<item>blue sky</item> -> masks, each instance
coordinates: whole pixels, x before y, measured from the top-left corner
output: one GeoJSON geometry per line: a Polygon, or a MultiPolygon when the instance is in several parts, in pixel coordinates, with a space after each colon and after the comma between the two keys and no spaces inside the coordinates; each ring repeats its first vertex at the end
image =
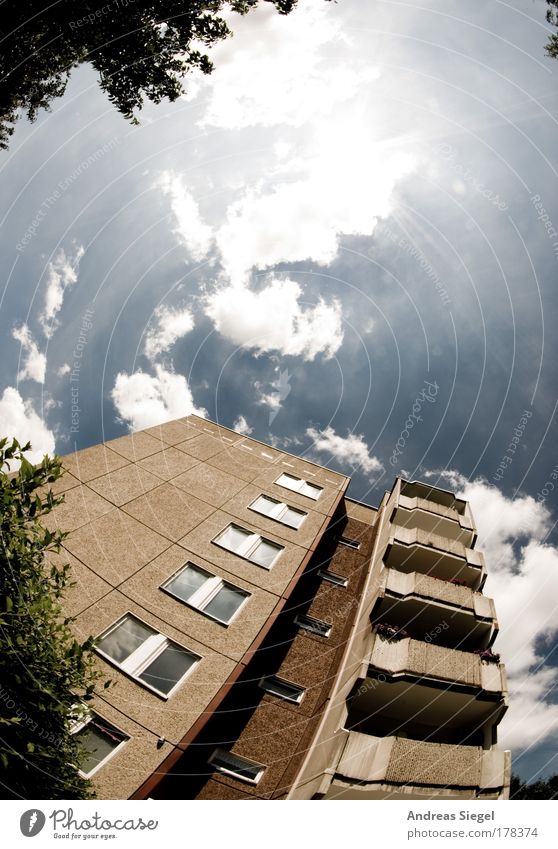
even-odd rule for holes
{"type": "Polygon", "coordinates": [[[501,743],[514,749],[515,767],[526,778],[557,772],[558,713],[556,656],[558,569],[556,542],[556,325],[558,302],[557,63],[543,55],[548,29],[544,2],[375,2],[302,0],[298,10],[284,19],[266,7],[231,23],[236,36],[213,50],[216,72],[209,78],[191,77],[187,96],[173,104],[146,105],[138,128],[127,124],[102,95],[90,67],[74,71],[65,96],[33,124],[20,120],[9,151],[0,154],[3,275],[0,310],[4,354],[0,363],[0,415],[3,431],[30,439],[39,457],[45,450],[63,453],[194,411],[352,475],[351,495],[376,505],[397,472],[454,486],[471,500],[491,573],[485,591],[496,598],[501,627],[497,646],[508,666],[512,704],[501,728],[501,743]]]}

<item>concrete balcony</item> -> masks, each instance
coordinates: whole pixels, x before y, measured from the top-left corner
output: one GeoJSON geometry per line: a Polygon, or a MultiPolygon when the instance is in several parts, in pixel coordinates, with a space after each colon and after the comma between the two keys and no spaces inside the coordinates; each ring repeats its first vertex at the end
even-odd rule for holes
{"type": "Polygon", "coordinates": [[[412,740],[399,736],[379,737],[349,731],[334,773],[334,777],[325,798],[332,799],[397,797],[398,790],[402,794],[400,798],[427,798],[433,795],[461,796],[465,798],[504,798],[509,785],[510,753],[496,749],[484,750],[480,747],[439,744],[412,740]]]}
{"type": "Polygon", "coordinates": [[[430,679],[458,684],[493,694],[503,694],[507,692],[505,669],[502,663],[489,663],[482,661],[478,655],[469,652],[452,649],[409,638],[388,641],[375,635],[373,646],[368,659],[369,665],[375,670],[387,673],[392,677],[406,675],[418,678],[430,679]]]}
{"type": "Polygon", "coordinates": [[[485,562],[482,553],[468,547],[462,542],[416,527],[409,528],[395,525],[391,531],[383,558],[385,565],[401,572],[418,572],[447,580],[455,579],[464,580],[471,589],[478,590],[484,582],[485,572],[485,562]]]}
{"type": "Polygon", "coordinates": [[[417,572],[402,572],[395,569],[386,568],[382,572],[378,598],[373,611],[373,621],[383,622],[408,631],[411,635],[429,643],[470,652],[490,646],[496,636],[498,629],[495,607],[493,600],[465,586],[458,585],[417,572]]]}
{"type": "Polygon", "coordinates": [[[461,502],[464,506],[462,514],[455,506],[447,506],[437,503],[429,498],[425,498],[418,495],[411,497],[403,493],[403,488],[395,504],[391,518],[392,523],[403,527],[416,528],[460,542],[468,547],[472,547],[476,540],[476,529],[469,506],[466,502],[461,502]]]}

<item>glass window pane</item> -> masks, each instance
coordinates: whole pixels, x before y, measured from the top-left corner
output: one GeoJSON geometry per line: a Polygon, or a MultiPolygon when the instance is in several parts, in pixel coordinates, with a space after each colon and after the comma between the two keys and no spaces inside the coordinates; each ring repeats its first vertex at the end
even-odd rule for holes
{"type": "Polygon", "coordinates": [[[93,771],[123,740],[128,738],[112,726],[102,720],[91,720],[86,726],[79,731],[76,735],[87,754],[82,763],[81,770],[86,775],[93,771]]]}
{"type": "Polygon", "coordinates": [[[211,758],[211,763],[217,767],[221,767],[247,779],[256,780],[262,771],[262,766],[250,762],[231,753],[223,750],[217,750],[211,758]]]}
{"type": "Polygon", "coordinates": [[[285,524],[293,528],[299,528],[307,514],[300,511],[294,510],[293,508],[287,507],[287,509],[280,519],[285,524]]]}
{"type": "Polygon", "coordinates": [[[163,693],[168,693],[198,659],[196,656],[174,643],[169,642],[168,646],[149,665],[138,677],[158,690],[163,693]]]}
{"type": "Polygon", "coordinates": [[[295,478],[287,474],[281,474],[276,483],[280,485],[295,491],[298,491],[303,481],[297,478],[295,478]]]}
{"type": "Polygon", "coordinates": [[[261,683],[262,688],[273,694],[289,700],[299,702],[305,689],[292,684],[274,676],[269,677],[264,679],[261,683]]]}
{"type": "Polygon", "coordinates": [[[251,554],[249,559],[251,560],[259,565],[269,568],[272,564],[282,549],[282,547],[265,540],[261,540],[251,554]]]}
{"type": "Polygon", "coordinates": [[[317,500],[322,492],[322,488],[306,482],[303,482],[302,488],[300,490],[302,494],[317,500]]]}
{"type": "Polygon", "coordinates": [[[277,508],[278,502],[267,497],[262,495],[253,503],[252,508],[264,514],[269,516],[276,512],[277,508]]]}
{"type": "Polygon", "coordinates": [[[115,661],[119,663],[123,661],[148,639],[152,635],[157,633],[155,630],[144,624],[132,616],[127,616],[121,623],[108,634],[99,640],[98,647],[115,661]]]}
{"type": "Polygon", "coordinates": [[[208,604],[203,608],[204,612],[223,622],[228,622],[234,615],[247,596],[249,594],[233,587],[225,584],[208,604]]]}
{"type": "Polygon", "coordinates": [[[179,573],[166,584],[165,588],[186,602],[212,575],[206,571],[198,567],[189,565],[179,573]]]}
{"type": "Polygon", "coordinates": [[[332,626],[329,624],[306,615],[297,615],[295,618],[295,622],[304,629],[322,636],[328,636],[332,626]]]}
{"type": "Polygon", "coordinates": [[[348,584],[348,578],[339,575],[329,571],[326,569],[320,569],[318,572],[319,577],[323,578],[333,584],[337,585],[341,587],[346,587],[348,584]]]}
{"type": "Polygon", "coordinates": [[[253,535],[250,532],[232,525],[231,524],[223,533],[217,537],[216,541],[221,545],[233,551],[237,552],[245,543],[248,538],[253,535]]]}
{"type": "Polygon", "coordinates": [[[338,536],[338,542],[346,546],[356,549],[360,549],[360,542],[344,536],[338,536]]]}

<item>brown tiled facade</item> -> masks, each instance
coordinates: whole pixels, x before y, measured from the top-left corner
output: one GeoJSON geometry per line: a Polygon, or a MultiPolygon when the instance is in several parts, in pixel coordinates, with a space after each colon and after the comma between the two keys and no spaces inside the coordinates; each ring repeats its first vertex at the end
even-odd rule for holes
{"type": "Polygon", "coordinates": [[[99,692],[93,704],[93,739],[90,778],[99,798],[187,798],[212,799],[506,797],[509,787],[509,754],[496,748],[496,727],[507,706],[504,668],[488,650],[498,631],[493,601],[483,596],[484,560],[474,548],[476,533],[468,505],[444,491],[398,479],[376,509],[346,497],[350,478],[260,443],[193,415],[63,457],[66,474],[57,488],[66,498],[48,520],[69,533],[60,556],[71,565],[75,583],[65,601],[77,637],[98,636],[98,666],[113,686],[99,692]],[[186,673],[174,673],[186,655],[191,660],[186,673]],[[216,592],[223,595],[218,614],[213,607],[216,592]],[[93,742],[102,748],[96,762],[93,742]]]}

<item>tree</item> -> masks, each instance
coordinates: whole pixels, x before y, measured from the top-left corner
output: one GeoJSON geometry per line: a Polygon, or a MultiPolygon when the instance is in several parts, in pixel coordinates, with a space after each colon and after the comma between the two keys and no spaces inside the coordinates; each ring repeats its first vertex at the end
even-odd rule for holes
{"type": "MultiPolygon", "coordinates": [[[[553,26],[558,27],[558,0],[547,0],[547,4],[550,8],[547,10],[546,17],[547,21],[553,26]]],[[[553,58],[558,58],[558,35],[554,33],[549,36],[549,39],[545,47],[545,49],[548,55],[553,58]]]]}
{"type": "Polygon", "coordinates": [[[59,458],[44,458],[41,464],[33,467],[23,454],[31,447],[2,439],[0,445],[0,778],[4,798],[91,798],[90,784],[78,774],[78,768],[84,756],[78,738],[70,732],[71,719],[78,719],[84,703],[92,698],[98,675],[94,668],[93,640],[89,639],[80,644],[70,630],[71,619],[64,617],[60,601],[69,582],[68,566],[48,565],[44,556],[49,552],[59,552],[65,533],[48,531],[40,520],[64,499],[54,496],[48,485],[56,481],[62,472],[59,458]],[[8,473],[14,464],[19,464],[18,472],[8,473]]]}
{"type": "MultiPolygon", "coordinates": [[[[77,4],[72,0],[25,0],[3,0],[0,23],[0,148],[6,148],[19,114],[23,111],[31,121],[56,98],[63,95],[72,69],[84,62],[90,63],[98,73],[100,85],[116,108],[127,118],[137,123],[136,112],[140,110],[145,97],[157,104],[164,99],[175,101],[183,92],[182,79],[190,69],[196,68],[209,74],[213,66],[204,49],[229,36],[231,31],[220,13],[226,7],[242,15],[259,5],[257,0],[152,0],[86,0],[77,4]]],[[[280,14],[288,14],[298,0],[264,0],[274,5],[280,14]]]]}
{"type": "Polygon", "coordinates": [[[516,775],[512,775],[510,791],[510,799],[523,800],[532,799],[539,800],[558,799],[558,774],[546,778],[529,784],[525,783],[516,775]]]}

